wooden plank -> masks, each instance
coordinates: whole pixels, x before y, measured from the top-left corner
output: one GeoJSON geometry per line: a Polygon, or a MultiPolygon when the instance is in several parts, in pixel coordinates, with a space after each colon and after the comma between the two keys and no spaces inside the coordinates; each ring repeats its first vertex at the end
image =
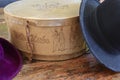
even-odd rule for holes
{"type": "Polygon", "coordinates": [[[28,64],[25,64],[22,69],[21,71],[14,80],[120,80],[120,73],[117,73],[113,72],[105,67],[101,64],[90,54],[86,54],[82,56],[77,58],[65,61],[56,62],[52,62],[38,61],[28,64]]]}

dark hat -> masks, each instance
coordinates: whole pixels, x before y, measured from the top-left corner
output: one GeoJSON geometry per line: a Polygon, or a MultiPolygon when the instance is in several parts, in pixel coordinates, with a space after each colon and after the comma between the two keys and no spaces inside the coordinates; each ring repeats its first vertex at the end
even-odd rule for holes
{"type": "Polygon", "coordinates": [[[17,0],[0,0],[0,7],[4,7],[8,4],[13,2],[17,0]]]}
{"type": "Polygon", "coordinates": [[[91,52],[98,60],[108,68],[114,71],[119,72],[120,72],[120,0],[106,0],[102,3],[100,4],[98,0],[82,0],[80,11],[80,21],[83,34],[86,41],[91,52]]]}
{"type": "Polygon", "coordinates": [[[12,80],[17,74],[20,70],[22,65],[22,59],[20,54],[14,46],[4,39],[0,38],[0,80],[12,80]]]}

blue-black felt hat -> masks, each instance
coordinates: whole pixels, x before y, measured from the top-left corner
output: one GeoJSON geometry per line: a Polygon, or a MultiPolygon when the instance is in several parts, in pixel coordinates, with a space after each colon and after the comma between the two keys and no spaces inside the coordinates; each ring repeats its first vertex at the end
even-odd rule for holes
{"type": "Polygon", "coordinates": [[[15,2],[13,1],[18,1],[16,0],[0,0],[0,8],[3,7],[4,7],[10,3],[15,2]]]}
{"type": "Polygon", "coordinates": [[[104,2],[100,3],[99,4],[99,0],[82,0],[81,6],[80,9],[80,22],[83,34],[85,39],[92,54],[103,64],[108,68],[114,71],[119,72],[120,72],[120,0],[105,0],[104,2]]]}

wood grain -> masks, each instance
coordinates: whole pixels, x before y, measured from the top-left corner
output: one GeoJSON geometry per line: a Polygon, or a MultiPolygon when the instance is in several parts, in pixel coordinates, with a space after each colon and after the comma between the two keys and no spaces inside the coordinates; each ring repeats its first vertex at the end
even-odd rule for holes
{"type": "Polygon", "coordinates": [[[90,54],[86,54],[82,56],[77,58],[65,61],[55,62],[36,61],[32,63],[28,64],[25,64],[22,69],[21,71],[14,80],[120,80],[120,73],[117,73],[113,72],[105,67],[101,64],[90,54]]]}

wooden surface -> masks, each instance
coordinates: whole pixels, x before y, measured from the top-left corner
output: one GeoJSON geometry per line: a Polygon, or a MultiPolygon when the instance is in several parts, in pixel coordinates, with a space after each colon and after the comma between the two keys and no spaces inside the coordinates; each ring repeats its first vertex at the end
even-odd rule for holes
{"type": "Polygon", "coordinates": [[[120,80],[120,74],[118,73],[113,72],[110,70],[106,68],[98,62],[95,59],[91,54],[86,54],[82,56],[77,58],[65,61],[55,62],[51,62],[37,61],[29,64],[25,64],[22,69],[21,71],[14,80],[120,80]]]}
{"type": "MultiPolygon", "coordinates": [[[[69,60],[56,62],[34,61],[32,63],[26,64],[24,63],[22,68],[20,72],[13,80],[120,80],[120,73],[117,73],[110,70],[105,67],[103,67],[105,66],[101,64],[91,55],[93,54],[85,54],[81,56],[80,57],[69,60]]],[[[3,17],[1,17],[0,20],[0,36],[4,38],[8,39],[7,27],[6,27],[3,17]]],[[[26,62],[25,59],[24,61],[26,62]]]]}

